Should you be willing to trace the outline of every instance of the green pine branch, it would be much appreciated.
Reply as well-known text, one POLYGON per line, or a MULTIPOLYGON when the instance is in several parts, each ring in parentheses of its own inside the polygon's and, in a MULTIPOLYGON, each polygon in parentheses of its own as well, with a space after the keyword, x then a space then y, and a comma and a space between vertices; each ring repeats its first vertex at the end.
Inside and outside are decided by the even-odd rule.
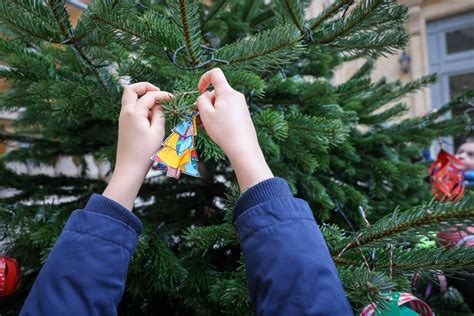
POLYGON ((95 21, 101 26, 107 26, 111 28, 115 36, 121 41, 127 44, 132 44, 137 42, 150 44, 162 48, 168 48, 175 51, 179 46, 179 28, 168 19, 151 10, 149 10, 142 15, 136 12, 136 8, 128 2, 120 0, 114 3, 109 0, 107 1, 99 1, 93 2, 83 14, 78 23, 77 29, 81 31, 81 33, 85 33, 88 28, 84 26, 90 20, 95 21), (83 27, 86 31, 82 31, 83 27))
POLYGON ((388 103, 395 101, 409 93, 413 93, 433 83, 437 80, 436 74, 430 74, 402 85, 400 82, 386 83, 384 78, 378 84, 373 86, 371 92, 365 96, 361 107, 359 111, 359 115, 368 115, 379 108, 388 103))
MULTIPOLYGON (((441 107, 441 108, 433 110, 432 112, 428 114, 425 118, 420 118, 423 119, 432 121, 439 118, 450 111, 451 110, 457 107, 465 105, 466 103, 474 101, 474 89, 465 89, 460 95, 453 98, 446 104, 441 107)), ((417 118, 413 119, 416 120, 417 118)))
POLYGON ((321 117, 313 117, 296 113, 294 114, 290 114, 287 118, 291 134, 296 134, 300 135, 301 139, 308 142, 308 145, 316 143, 338 144, 342 142, 346 139, 348 131, 346 127, 338 120, 332 120, 321 117))
MULTIPOLYGON (((359 2, 349 14, 345 17, 332 21, 326 25, 322 31, 326 36, 320 39, 316 39, 316 42, 322 44, 327 44, 339 38, 344 38, 352 33, 359 31, 379 30, 379 24, 373 24, 380 19, 384 22, 392 21, 396 24, 401 21, 406 21, 406 15, 407 11, 406 7, 395 4, 390 0, 365 0, 359 2), (391 10, 394 14, 388 14, 391 10)), ((381 31, 385 30, 386 25, 381 25, 384 27, 381 31)))
POLYGON ((225 156, 223 151, 218 145, 213 142, 209 136, 205 131, 201 131, 201 132, 197 138, 196 147, 199 153, 199 157, 205 161, 209 161, 213 160, 218 161, 225 160, 225 156))
POLYGON ((174 22, 180 30, 185 45, 189 63, 192 65, 196 65, 200 63, 202 58, 202 54, 201 43, 202 39, 200 27, 200 17, 199 10, 201 5, 201 1, 193 0, 179 0, 177 1, 169 1, 169 5, 171 16, 174 22))
POLYGON ((349 53, 360 56, 364 55, 377 56, 392 53, 397 49, 405 47, 408 41, 408 34, 399 26, 407 21, 407 7, 399 5, 390 0, 365 0, 359 2, 350 12, 346 17, 342 17, 333 21, 327 21, 323 24, 319 26, 319 30, 312 36, 314 40, 311 44, 324 44, 349 53))
POLYGON ((220 11, 222 7, 224 7, 227 1, 228 0, 216 0, 218 1, 213 1, 208 13, 207 14, 205 18, 205 20, 206 22, 210 20, 220 11))
POLYGON ((250 25, 253 29, 254 28, 260 25, 265 24, 268 20, 272 19, 275 15, 275 11, 272 9, 267 9, 254 16, 250 21, 250 25))
POLYGON ((400 29, 401 30, 393 30, 387 31, 381 34, 377 32, 358 32, 352 36, 340 39, 335 42, 327 44, 331 47, 342 50, 349 54, 357 56, 364 56, 377 57, 381 56, 386 57, 389 55, 393 54, 398 50, 405 48, 409 40, 409 36, 405 31, 400 29))
POLYGON ((360 98, 366 96, 366 91, 370 91, 373 86, 370 78, 361 77, 363 78, 356 78, 345 82, 337 86, 337 92, 341 100, 344 100, 344 104, 350 105, 352 102, 350 101, 356 101, 359 106, 361 102, 360 98))
POLYGON ((228 61, 232 65, 239 69, 261 72, 268 71, 293 61, 303 49, 303 47, 300 42, 300 37, 298 32, 292 27, 284 25, 274 28, 238 41, 232 44, 223 47, 216 51, 216 57, 220 59, 228 61))
POLYGON ((396 135, 396 140, 402 142, 404 138, 408 136, 415 137, 412 141, 420 141, 423 143, 427 143, 433 138, 435 134, 439 136, 437 137, 464 134, 469 130, 470 119, 466 115, 453 118, 438 122, 436 122, 440 118, 454 108, 464 106, 469 101, 474 99, 474 89, 470 89, 465 91, 440 108, 429 113, 425 116, 406 119, 397 124, 394 124, 384 130, 384 133, 392 135, 396 135))
POLYGON ((35 3, 30 4, 33 5, 30 9, 26 10, 30 3, 19 2, 9 1, 0 1, 0 10, 2 13, 0 16, 0 23, 11 27, 10 30, 15 32, 25 38, 29 38, 30 37, 37 40, 41 40, 54 43, 60 43, 64 40, 61 37, 59 30, 52 26, 50 22, 52 19, 41 10, 44 16, 40 19, 37 15, 32 13, 30 10, 41 4, 35 3))
POLYGON ((347 82, 357 79, 361 79, 369 76, 373 69, 376 61, 376 59, 372 58, 368 58, 364 64, 355 72, 347 82))
POLYGON ((24 14, 32 16, 34 20, 41 20, 44 24, 49 26, 50 28, 54 29, 58 26, 54 23, 54 19, 52 17, 51 12, 48 7, 44 5, 44 1, 36 0, 9 0, 10 7, 15 6, 22 9, 24 14))
POLYGON ((32 96, 28 94, 26 87, 39 80, 55 80, 54 62, 51 58, 37 53, 37 50, 28 48, 15 41, 0 38, 0 52, 3 56, 2 61, 8 66, 0 70, 0 77, 7 79, 15 86, 21 82, 23 87, 23 94, 7 91, 3 92, 0 96, 2 103, 0 106, 4 106, 13 109, 18 102, 15 98, 31 98, 32 96))
POLYGON ((110 88, 108 84, 99 71, 89 55, 77 40, 74 35, 74 34, 70 20, 69 14, 64 6, 63 2, 60 0, 48 0, 48 5, 55 20, 64 38, 64 42, 68 44, 73 50, 77 54, 77 58, 84 62, 84 63, 89 70, 95 77, 104 90, 111 99, 113 97, 113 93, 110 88))
POLYGON ((225 74, 226 78, 231 86, 236 90, 243 92, 243 93, 257 97, 263 97, 266 88, 266 84, 265 80, 253 72, 242 70, 237 70, 230 67, 225 67, 223 70, 225 74))
MULTIPOLYGON (((395 243, 399 240, 403 240, 404 237, 415 232, 420 235, 424 233, 436 230, 440 230, 444 227, 450 227, 457 223, 461 223, 466 226, 471 223, 474 216, 474 207, 458 204, 433 202, 417 207, 408 210, 402 213, 397 209, 393 212, 369 227, 361 230, 356 234, 360 237, 355 236, 346 239, 347 244, 352 243, 346 250, 356 248, 382 246, 388 243, 395 243)), ((331 254, 334 256, 338 255, 343 249, 345 245, 340 245, 331 250, 331 254)))
POLYGON ((189 247, 193 247, 193 251, 198 251, 204 254, 213 249, 213 247, 220 248, 228 246, 234 246, 239 244, 238 236, 234 225, 226 222, 225 224, 200 227, 187 228, 183 233, 183 237, 189 247))
POLYGON ((235 315, 247 315, 249 316, 254 314, 248 291, 243 258, 241 257, 239 261, 239 266, 228 278, 222 278, 212 285, 209 297, 210 301, 218 305, 226 314, 235 315))
POLYGON ((392 142, 402 144, 403 144, 408 136, 411 142, 421 144, 425 146, 429 145, 432 140, 447 136, 458 135, 465 135, 469 131, 470 119, 468 115, 463 115, 437 122, 424 118, 417 121, 407 120, 389 127, 378 132, 379 136, 392 139, 392 142))
POLYGON ((284 113, 268 109, 266 109, 258 113, 253 116, 253 121, 258 133, 265 131, 279 142, 284 142, 288 138, 289 134, 289 127, 288 122, 285 120, 284 113))
POLYGON ((338 0, 340 1, 335 1, 329 6, 322 11, 312 22, 310 29, 314 31, 318 28, 321 24, 337 14, 342 9, 349 5, 350 5, 355 1, 353 0, 338 0))
POLYGON ((59 0, 48 0, 47 2, 50 9, 53 17, 62 33, 65 37, 65 40, 73 41, 72 25, 71 24, 69 14, 64 6, 63 1, 59 0))
POLYGON ((269 160, 271 165, 275 162, 279 161, 281 156, 280 145, 283 142, 289 137, 289 126, 283 113, 268 109, 266 109, 258 113, 253 116, 253 121, 256 128, 259 141, 266 156, 269 160))
POLYGON ((360 267, 361 259, 357 265, 346 267, 343 266, 338 268, 339 275, 345 290, 351 302, 359 309, 371 303, 374 303, 379 305, 381 309, 387 310, 390 305, 390 298, 389 291, 396 289, 396 282, 390 279, 386 274, 375 271, 371 271, 364 267, 360 267))
POLYGON ((324 152, 328 151, 329 147, 341 143, 347 136, 347 129, 340 120, 333 120, 315 116, 303 115, 300 113, 290 113, 286 118, 288 125, 288 134, 291 135, 291 141, 286 141, 280 144, 282 154, 286 160, 291 161, 297 168, 301 168, 303 172, 313 173, 321 162, 320 160, 314 159, 314 157, 319 156, 324 152))
POLYGON ((256 2, 255 0, 246 0, 243 5, 241 16, 242 21, 247 21, 247 19, 248 19, 252 9, 253 9, 256 2))
POLYGON ((301 101, 308 109, 311 108, 321 106, 325 104, 333 104, 337 103, 337 96, 334 92, 334 88, 331 83, 326 80, 317 80, 312 83, 305 89, 301 90, 301 101))
POLYGON ((150 228, 146 228, 141 237, 129 269, 129 281, 127 285, 127 290, 138 295, 144 290, 150 295, 158 295, 158 293, 167 291, 173 293, 179 291, 183 286, 188 276, 188 272, 176 256, 161 238, 154 232, 150 228))
POLYGON ((298 29, 303 36, 305 32, 304 26, 305 28, 304 12, 303 8, 299 0, 279 0, 275 2, 276 6, 277 6, 276 11, 277 13, 281 14, 284 23, 288 23, 288 21, 294 25, 298 29))
POLYGON ((361 115, 359 119, 359 123, 369 125, 381 124, 403 115, 407 113, 409 109, 405 103, 401 102, 389 107, 389 108, 383 110, 382 112, 365 116, 361 115))
MULTIPOLYGON (((394 274, 401 274, 412 273, 418 270, 428 270, 433 271, 438 270, 442 270, 448 273, 454 271, 459 271, 463 269, 467 269, 474 264, 474 249, 468 247, 450 248, 435 246, 431 246, 428 248, 418 248, 394 247, 392 257, 392 269, 394 274)), ((390 256, 388 248, 376 249, 375 255, 375 259, 372 263, 374 270, 388 272, 390 268, 390 256)), ((352 255, 352 264, 356 266, 360 264, 360 256, 352 255)), ((338 262, 339 258, 333 258, 337 264, 348 264, 348 262, 338 262)))

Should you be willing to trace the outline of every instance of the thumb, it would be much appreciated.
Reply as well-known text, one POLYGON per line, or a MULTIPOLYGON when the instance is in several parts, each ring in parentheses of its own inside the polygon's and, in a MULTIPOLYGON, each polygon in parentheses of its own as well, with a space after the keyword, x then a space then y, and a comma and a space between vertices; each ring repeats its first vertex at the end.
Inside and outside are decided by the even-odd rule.
POLYGON ((211 92, 207 91, 203 93, 202 93, 197 100, 197 107, 201 117, 205 122, 207 116, 212 115, 213 112, 214 114, 215 109, 213 103, 215 98, 214 95, 214 91, 211 92))
POLYGON ((158 104, 155 104, 152 109, 152 113, 150 123, 152 129, 157 132, 164 132, 165 128, 165 113, 162 107, 158 104))

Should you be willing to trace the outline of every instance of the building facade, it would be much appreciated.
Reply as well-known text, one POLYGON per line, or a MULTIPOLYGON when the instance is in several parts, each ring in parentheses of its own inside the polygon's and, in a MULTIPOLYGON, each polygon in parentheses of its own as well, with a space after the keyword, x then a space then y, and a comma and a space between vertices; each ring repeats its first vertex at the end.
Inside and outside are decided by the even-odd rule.
MULTIPOLYGON (((421 116, 445 104, 452 98, 456 96, 465 88, 474 88, 474 0, 398 0, 409 8, 410 19, 406 29, 410 35, 410 41, 406 50, 385 58, 378 58, 372 77, 373 81, 385 76, 390 81, 400 80, 402 82, 407 82, 432 73, 438 73, 438 82, 430 87, 408 96, 404 100, 410 107, 409 116, 421 116)), ((365 61, 361 59, 342 64, 337 70, 334 77, 334 83, 340 83, 346 81, 365 61)), ((331 1, 314 1, 308 11, 308 17, 316 16, 321 9, 331 1)))

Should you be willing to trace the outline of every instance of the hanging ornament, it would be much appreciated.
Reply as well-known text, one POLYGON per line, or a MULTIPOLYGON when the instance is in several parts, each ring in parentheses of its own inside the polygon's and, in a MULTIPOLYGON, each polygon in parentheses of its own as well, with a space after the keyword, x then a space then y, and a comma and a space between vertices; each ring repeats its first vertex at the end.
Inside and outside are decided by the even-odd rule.
POLYGON ((21 272, 20 267, 18 263, 14 258, 6 256, 0 256, 0 298, 9 296, 14 293, 17 289, 19 285, 21 272))
POLYGON ((460 247, 464 246, 469 247, 474 247, 474 227, 472 226, 464 227, 460 224, 442 231, 437 234, 438 240, 442 245, 449 247, 460 247))
POLYGON ((434 294, 439 294, 441 297, 447 292, 448 286, 447 280, 445 275, 442 271, 438 270, 439 271, 425 271, 423 272, 419 271, 414 274, 412 278, 412 291, 420 294, 419 296, 426 300, 434 294))
POLYGON ((195 148, 195 137, 197 134, 197 128, 196 119, 199 112, 193 112, 184 120, 174 128, 172 133, 163 143, 159 151, 150 158, 154 161, 152 168, 156 170, 166 170, 168 176, 178 179, 181 173, 187 174, 196 177, 200 177, 197 164, 198 161, 197 152, 195 148))
POLYGON ((360 316, 432 316, 433 314, 431 309, 428 304, 409 293, 393 292, 391 296, 392 300, 389 310, 377 309, 377 304, 371 304, 365 307, 361 312, 360 316))
POLYGON ((467 187, 474 186, 474 170, 466 170, 465 173, 465 184, 467 187))
POLYGON ((430 177, 433 184, 432 191, 436 198, 442 202, 449 201, 458 201, 463 197, 465 186, 464 179, 465 171, 465 167, 462 161, 442 149, 441 149, 435 162, 430 166, 429 171, 430 177))

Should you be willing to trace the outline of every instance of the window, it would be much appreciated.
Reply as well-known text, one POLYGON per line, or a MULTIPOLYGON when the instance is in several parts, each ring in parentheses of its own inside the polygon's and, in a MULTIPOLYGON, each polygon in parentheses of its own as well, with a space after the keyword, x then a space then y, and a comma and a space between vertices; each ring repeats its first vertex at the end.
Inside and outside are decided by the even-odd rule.
POLYGON ((451 54, 470 50, 474 50, 474 26, 466 28, 445 33, 446 41, 446 49, 448 54, 451 54))
MULTIPOLYGON (((457 75, 453 75, 448 77, 449 85, 449 93, 451 98, 457 97, 461 94, 464 89, 470 88, 474 88, 474 70, 473 72, 457 75)), ((467 137, 474 137, 474 133, 471 127, 471 132, 467 135, 458 136, 454 138, 454 142, 455 148, 458 148, 467 137)), ((471 107, 469 104, 464 104, 463 106, 454 108, 452 111, 452 115, 454 116, 463 114, 465 111, 471 107)), ((467 111, 467 112, 471 118, 471 124, 474 124, 474 111, 472 110, 467 111)))
MULTIPOLYGON (((429 73, 437 73, 439 78, 438 82, 431 86, 432 109, 438 108, 449 102, 453 98, 457 97, 464 89, 474 88, 474 12, 469 12, 436 21, 429 22, 427 26, 428 44, 429 73)), ((443 144, 449 144, 446 149, 453 152, 463 141, 469 135, 463 135, 452 139, 448 139, 443 144)), ((472 106, 467 104, 454 110, 449 114, 454 116, 462 114, 466 110, 472 106)), ((469 111, 472 123, 474 127, 474 110, 469 111)), ((470 136, 474 136, 472 132, 470 136)))

